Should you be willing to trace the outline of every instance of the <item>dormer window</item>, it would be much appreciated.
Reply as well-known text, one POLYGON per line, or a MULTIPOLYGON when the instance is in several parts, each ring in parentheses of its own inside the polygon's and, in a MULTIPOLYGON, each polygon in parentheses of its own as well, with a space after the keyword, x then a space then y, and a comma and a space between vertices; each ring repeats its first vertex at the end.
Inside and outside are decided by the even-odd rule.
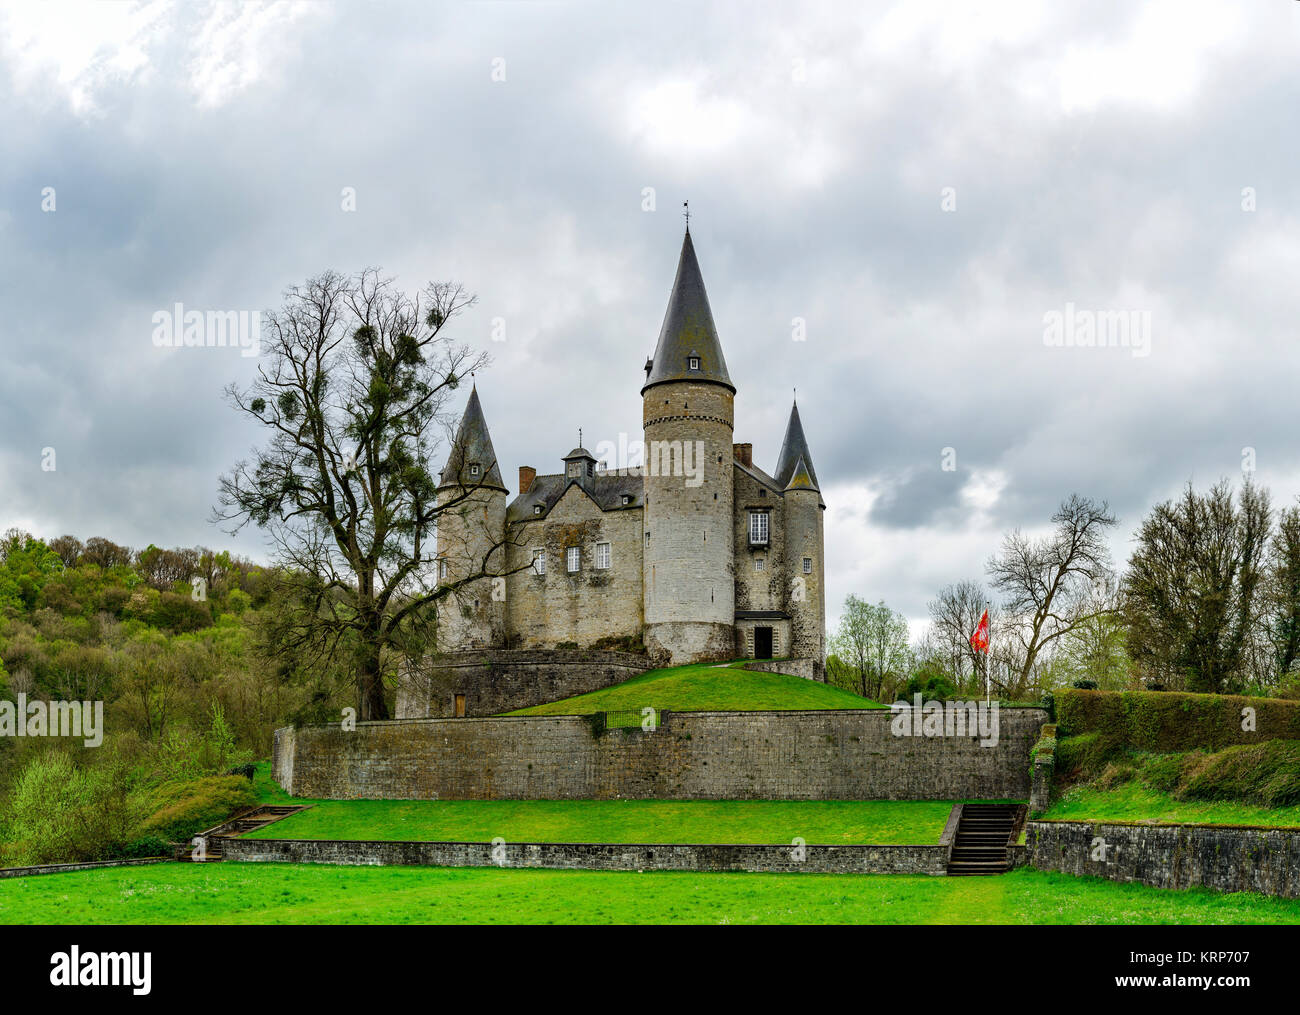
POLYGON ((471 477, 478 477, 481 471, 479 463, 471 463, 469 467, 469 473, 471 477))
POLYGON ((632 500, 631 495, 625 494, 621 496, 621 503, 625 506, 631 504, 632 500))
POLYGON ((540 503, 534 506, 533 511, 534 515, 541 515, 543 511, 543 507, 540 503))
POLYGON ((688 358, 688 365, 690 370, 700 370, 700 357, 693 356, 688 358))

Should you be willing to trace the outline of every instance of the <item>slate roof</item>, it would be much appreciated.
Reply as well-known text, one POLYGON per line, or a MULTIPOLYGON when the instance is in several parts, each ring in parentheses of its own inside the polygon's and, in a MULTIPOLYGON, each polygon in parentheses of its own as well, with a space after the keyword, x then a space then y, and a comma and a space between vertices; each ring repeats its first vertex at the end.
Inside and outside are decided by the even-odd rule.
POLYGON ((785 490, 807 490, 818 491, 812 479, 804 458, 801 455, 785 490))
POLYGON ((570 485, 578 485, 604 511, 626 510, 644 507, 643 478, 638 475, 621 475, 615 472, 598 472, 584 481, 558 474, 536 476, 528 492, 517 496, 507 507, 507 522, 517 522, 546 516, 564 495, 570 485), (627 506, 621 502, 624 494, 633 498, 627 506), (534 507, 540 504, 543 510, 540 516, 534 513, 534 507))
POLYGON ((468 488, 479 487, 506 491, 486 422, 475 386, 472 390, 445 465, 440 475, 439 487, 459 485, 468 488), (484 472, 479 476, 470 476, 468 467, 477 463, 484 472))
POLYGON ((807 477, 811 484, 811 489, 820 489, 800 419, 796 402, 792 408, 777 465, 775 479, 783 490, 787 487, 795 473, 801 459, 807 473, 807 477))
POLYGON ((729 377, 691 237, 688 230, 684 238, 675 279, 653 358, 647 364, 647 376, 642 392, 654 385, 671 381, 687 380, 710 381, 726 386, 734 393, 736 389, 729 377), (700 369, 689 369, 689 357, 700 357, 700 369))

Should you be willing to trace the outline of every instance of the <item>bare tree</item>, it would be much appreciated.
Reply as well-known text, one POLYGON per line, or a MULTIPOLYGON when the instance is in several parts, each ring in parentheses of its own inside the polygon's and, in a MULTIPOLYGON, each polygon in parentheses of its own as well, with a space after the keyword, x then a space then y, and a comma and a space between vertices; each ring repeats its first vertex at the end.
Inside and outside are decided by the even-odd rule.
MULTIPOLYGON (((928 605, 935 639, 942 648, 952 672, 959 683, 967 681, 967 665, 972 683, 983 678, 982 654, 973 647, 970 641, 988 604, 988 598, 982 585, 974 580, 964 580, 944 587, 928 605)), ((990 609, 990 620, 996 633, 999 627, 995 612, 990 609)))
POLYGON ((246 390, 227 388, 230 405, 265 429, 268 442, 222 478, 214 520, 256 525, 271 534, 285 585, 270 651, 301 664, 321 666, 353 653, 360 718, 388 718, 384 679, 400 657, 431 641, 436 603, 465 584, 493 573, 487 566, 503 545, 500 539, 469 572, 440 585, 433 566, 438 516, 464 507, 474 488, 438 496, 433 455, 450 417, 448 401, 464 375, 485 365, 487 358, 451 341, 445 327, 475 301, 459 283, 431 283, 421 297, 408 298, 372 269, 348 278, 330 271, 287 291, 283 308, 264 317, 262 362, 255 382, 246 390))
POLYGON ((1001 553, 990 560, 987 569, 994 588, 1002 595, 1003 627, 1010 623, 1021 648, 1020 667, 1009 690, 1012 695, 1022 694, 1028 687, 1040 654, 1093 615, 1092 596, 1094 585, 1114 579, 1105 534, 1117 521, 1106 503, 1071 494, 1051 517, 1054 528, 1049 535, 1035 540, 1017 529, 1004 539, 1001 553))

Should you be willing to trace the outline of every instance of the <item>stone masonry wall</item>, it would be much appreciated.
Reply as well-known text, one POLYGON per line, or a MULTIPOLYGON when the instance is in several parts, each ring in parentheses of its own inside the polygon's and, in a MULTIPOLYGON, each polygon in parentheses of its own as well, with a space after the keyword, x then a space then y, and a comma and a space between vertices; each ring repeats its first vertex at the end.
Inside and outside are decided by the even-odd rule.
POLYGON ((512 648, 551 647, 568 641, 584 648, 608 636, 640 639, 643 621, 642 508, 603 511, 579 485, 569 489, 545 518, 513 525, 508 553, 508 568, 513 572, 506 578, 506 636, 512 648), (580 571, 567 572, 565 551, 572 545, 580 548, 580 571), (610 542, 610 567, 596 568, 596 544, 610 542), (545 573, 539 576, 530 565, 535 549, 545 552, 545 573))
POLYGON ((1200 825, 1149 825, 1060 821, 1029 821, 1026 834, 1028 863, 1041 870, 1105 877, 1113 881, 1138 882, 1155 887, 1180 889, 1200 886, 1226 892, 1247 891, 1290 898, 1300 898, 1300 830, 1200 825))
POLYGON ((348 865, 416 865, 474 867, 550 868, 610 871, 625 870, 733 871, 801 873, 882 873, 945 874, 949 847, 941 845, 880 845, 803 846, 801 860, 792 845, 634 845, 506 843, 494 857, 491 843, 268 840, 232 838, 224 842, 226 861, 316 863, 348 865))
POLYGON ((744 668, 748 670, 797 676, 809 680, 824 682, 825 678, 824 670, 819 661, 811 658, 794 658, 788 659, 754 661, 745 664, 744 668))
POLYGON ((1026 799, 1029 792, 1029 751, 1047 714, 1041 709, 1001 709, 999 744, 981 748, 976 737, 894 737, 889 710, 663 713, 659 729, 603 728, 602 716, 400 720, 359 724, 351 733, 334 726, 303 727, 277 740, 274 777, 292 795, 320 798, 479 799, 1026 799))
POLYGON ((466 695, 466 716, 490 716, 598 690, 638 675, 650 667, 645 656, 632 653, 595 651, 482 650, 427 660, 419 670, 405 674, 397 689, 397 719, 453 717, 455 694, 466 695))

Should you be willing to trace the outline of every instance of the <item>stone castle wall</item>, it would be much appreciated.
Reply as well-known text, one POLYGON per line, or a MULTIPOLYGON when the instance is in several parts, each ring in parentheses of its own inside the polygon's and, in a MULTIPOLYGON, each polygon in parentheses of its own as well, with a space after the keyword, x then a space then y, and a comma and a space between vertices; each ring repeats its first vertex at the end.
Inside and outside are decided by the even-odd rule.
POLYGON ((999 744, 982 748, 974 737, 894 737, 889 710, 836 711, 664 713, 659 729, 605 728, 601 716, 402 720, 358 724, 354 732, 326 725, 277 732, 273 775, 292 795, 321 798, 476 799, 1026 799, 1029 792, 1029 751, 1048 715, 1042 709, 1001 709, 999 744))
POLYGON ((418 671, 410 671, 398 682, 396 719, 454 717, 456 694, 465 695, 466 717, 490 716, 594 691, 637 676, 649 667, 645 655, 621 652, 580 651, 494 650, 470 651, 427 660, 418 671))
POLYGON ((509 646, 521 648, 545 647, 570 642, 584 648, 604 638, 628 637, 640 641, 642 626, 642 509, 638 507, 604 512, 579 486, 571 486, 545 518, 513 526, 508 551, 508 567, 515 572, 506 578, 506 636, 509 646), (611 543, 610 568, 596 568, 596 544, 611 543), (566 549, 572 545, 580 548, 580 571, 567 572, 566 549), (546 553, 545 573, 538 576, 530 565, 535 549, 546 553))

